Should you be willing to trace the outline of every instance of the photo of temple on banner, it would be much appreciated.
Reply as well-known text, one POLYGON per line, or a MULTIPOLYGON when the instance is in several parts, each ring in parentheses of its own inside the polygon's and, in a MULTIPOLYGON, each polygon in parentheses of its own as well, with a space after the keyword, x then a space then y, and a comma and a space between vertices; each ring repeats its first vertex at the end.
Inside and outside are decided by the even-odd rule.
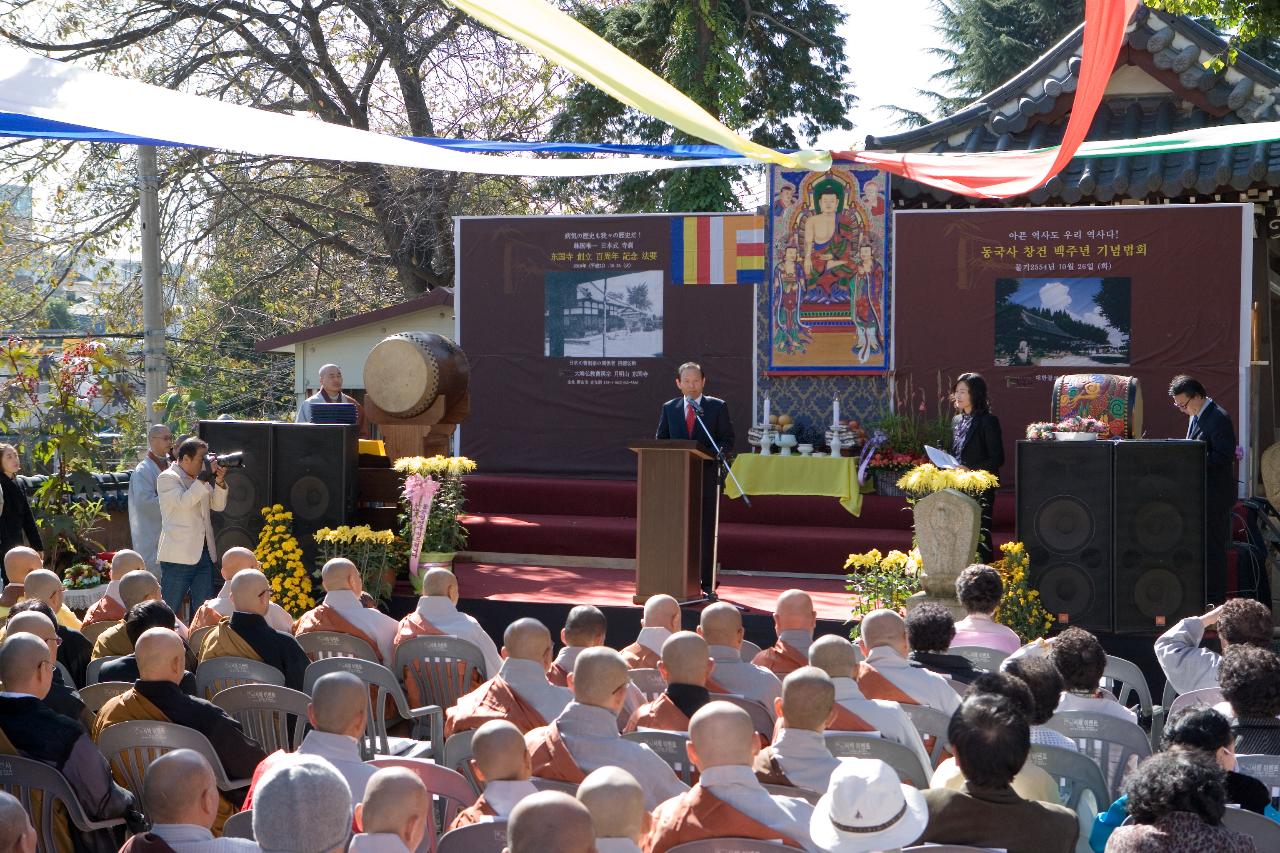
POLYGON ((995 284, 995 366, 1124 366, 1129 364, 1131 284, 1130 278, 1000 278, 995 284))
POLYGON ((663 355, 663 275, 662 270, 619 274, 571 272, 547 272, 545 284, 544 355, 552 357, 657 357, 663 355))

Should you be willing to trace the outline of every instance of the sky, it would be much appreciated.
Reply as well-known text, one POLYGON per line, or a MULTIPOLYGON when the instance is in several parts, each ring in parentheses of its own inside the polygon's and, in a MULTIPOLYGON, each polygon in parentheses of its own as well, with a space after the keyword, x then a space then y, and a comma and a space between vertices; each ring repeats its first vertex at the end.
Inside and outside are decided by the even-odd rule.
POLYGON ((1099 277, 1067 280, 1045 279, 1022 279, 1018 289, 1009 297, 1011 302, 1031 308, 1040 308, 1052 311, 1064 311, 1075 320, 1092 325, 1107 331, 1111 344, 1118 346, 1124 343, 1123 331, 1112 328, 1098 306, 1093 302, 1093 297, 1102 288, 1102 281, 1099 277))

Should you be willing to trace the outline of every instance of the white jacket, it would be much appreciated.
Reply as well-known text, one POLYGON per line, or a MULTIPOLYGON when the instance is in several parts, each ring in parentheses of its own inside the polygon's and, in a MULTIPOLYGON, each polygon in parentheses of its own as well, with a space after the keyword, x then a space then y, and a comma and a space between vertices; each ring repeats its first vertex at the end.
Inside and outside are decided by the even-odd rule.
POLYGON ((211 558, 217 563, 218 557, 210 516, 211 511, 222 511, 227 505, 228 489, 215 487, 188 476, 175 462, 157 477, 157 489, 162 521, 158 550, 158 560, 191 566, 199 561, 203 547, 207 546, 211 558))

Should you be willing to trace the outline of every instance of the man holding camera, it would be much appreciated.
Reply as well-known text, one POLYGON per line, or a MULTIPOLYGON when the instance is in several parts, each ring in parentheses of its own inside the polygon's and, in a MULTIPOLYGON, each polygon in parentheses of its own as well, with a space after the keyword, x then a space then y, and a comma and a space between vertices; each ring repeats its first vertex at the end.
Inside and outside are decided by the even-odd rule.
POLYGON ((156 479, 161 515, 161 529, 158 548, 158 557, 162 571, 162 598, 178 614, 184 597, 190 591, 192 612, 212 595, 214 564, 211 555, 217 553, 210 515, 211 511, 223 511, 227 505, 228 491, 225 481, 225 470, 208 450, 208 444, 197 437, 185 439, 178 448, 175 462, 156 479))

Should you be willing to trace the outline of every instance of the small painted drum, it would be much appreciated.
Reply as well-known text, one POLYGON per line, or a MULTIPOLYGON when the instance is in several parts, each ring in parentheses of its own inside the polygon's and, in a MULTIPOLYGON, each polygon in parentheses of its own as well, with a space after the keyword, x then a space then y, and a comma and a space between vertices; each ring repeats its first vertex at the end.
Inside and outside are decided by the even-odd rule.
POLYGON ((1073 416, 1090 417, 1105 423, 1109 429, 1108 437, 1129 439, 1142 437, 1142 395, 1137 377, 1111 374, 1072 374, 1060 376, 1054 383, 1051 418, 1055 423, 1073 416))

